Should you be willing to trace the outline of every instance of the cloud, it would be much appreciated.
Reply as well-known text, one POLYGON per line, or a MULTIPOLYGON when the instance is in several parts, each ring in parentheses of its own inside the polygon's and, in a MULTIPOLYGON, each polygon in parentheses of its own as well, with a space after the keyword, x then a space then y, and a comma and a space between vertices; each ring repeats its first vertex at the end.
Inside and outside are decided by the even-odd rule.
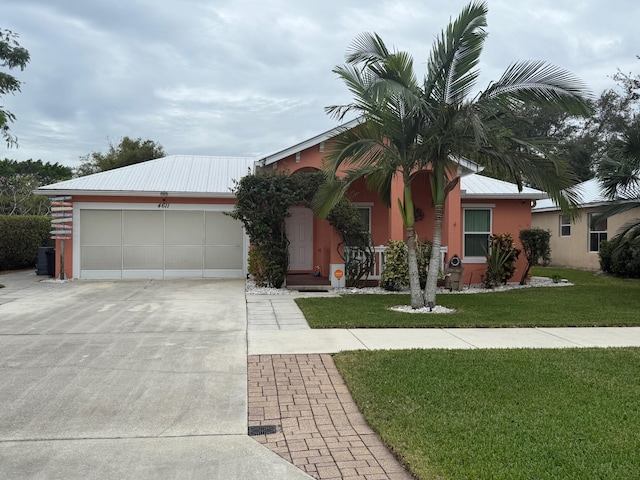
MULTIPOLYGON (((344 54, 353 39, 363 31, 378 32, 388 45, 413 53, 417 75, 423 76, 433 40, 467 2, 357 0, 346 3, 333 0, 323 2, 187 0, 112 0, 108 2, 67 0, 4 0, 2 26, 20 33, 20 43, 29 50, 33 58, 25 71, 16 73, 24 82, 22 92, 1 100, 18 118, 11 131, 19 137, 20 148, 0 151, 0 155, 21 160, 34 158, 71 165, 79 165, 79 156, 106 149, 109 142, 125 136, 147 138, 161 143, 169 154, 253 155, 271 153, 335 126, 335 122, 324 113, 324 106, 349 102, 349 92, 330 70, 344 61, 344 54)), ((635 56, 640 34, 634 23, 640 15, 640 5, 613 0, 604 7, 594 0, 575 2, 543 0, 527 4, 502 0, 492 0, 489 6, 489 36, 481 64, 480 87, 499 76, 514 59, 543 59, 571 70, 586 80, 595 92, 614 85, 610 77, 618 69, 638 72, 635 56)))

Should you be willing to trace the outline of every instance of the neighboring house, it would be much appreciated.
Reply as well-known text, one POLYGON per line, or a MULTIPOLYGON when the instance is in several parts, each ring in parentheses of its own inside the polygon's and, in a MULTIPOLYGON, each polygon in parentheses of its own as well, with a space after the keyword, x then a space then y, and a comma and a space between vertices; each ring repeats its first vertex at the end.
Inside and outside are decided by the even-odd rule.
POLYGON ((613 203, 603 195, 601 186, 598 180, 594 178, 577 185, 577 190, 581 196, 580 205, 580 217, 573 221, 562 213, 557 205, 550 199, 540 200, 532 210, 532 226, 551 231, 551 265, 596 270, 600 268, 598 251, 601 241, 611 239, 623 225, 629 221, 640 217, 640 207, 596 222, 593 218, 613 203))
MULTIPOLYGON (((464 268, 464 283, 480 282, 486 271, 486 252, 488 244, 488 238, 491 233, 511 233, 519 244, 518 235, 520 230, 530 228, 532 201, 547 197, 545 193, 529 188, 519 192, 516 185, 475 174, 482 168, 472 162, 459 160, 458 172, 462 177, 460 182, 449 194, 446 202, 442 236, 442 266, 456 254, 461 258, 464 268)), ((328 270, 334 285, 339 284, 333 274, 334 270, 342 270, 342 260, 338 252, 340 239, 326 220, 316 219, 308 208, 294 207, 287 222, 287 230, 290 243, 290 272, 310 272, 318 266, 325 275, 328 270)), ((373 244, 379 252, 388 240, 406 240, 401 215, 396 203, 398 198, 403 198, 403 186, 401 178, 396 178, 392 191, 392 208, 385 206, 376 193, 368 191, 362 178, 353 184, 347 194, 359 209, 371 234, 373 244)), ((322 159, 328 143, 340 130, 334 129, 276 153, 258 158, 258 167, 296 174, 322 169, 322 159)), ((420 240, 429 240, 433 237, 434 219, 430 184, 427 171, 421 171, 414 175, 412 186, 416 217, 416 232, 420 240)), ((519 269, 524 267, 525 259, 521 258, 518 264, 519 269)), ((381 273, 375 270, 373 279, 381 273)))
MULTIPOLYGON (((321 169, 326 144, 341 131, 344 125, 273 154, 257 158, 171 156, 42 187, 36 191, 43 196, 71 196, 73 222, 69 241, 65 240, 65 273, 72 278, 143 278, 212 277, 243 278, 247 271, 248 241, 241 224, 223 213, 232 210, 235 199, 231 191, 234 182, 252 170, 270 169, 297 174, 321 169)), ((531 202, 547 197, 543 192, 528 188, 518 193, 517 185, 477 175, 482 168, 472 162, 460 160, 457 168, 462 180, 448 195, 443 224, 441 265, 445 265, 455 254, 463 260, 465 283, 480 282, 486 270, 485 253, 490 233, 511 233, 518 243, 518 231, 531 227, 531 202)), ((327 221, 317 219, 307 207, 292 207, 287 223, 287 232, 290 243, 290 273, 311 273, 318 269, 336 285, 342 283, 333 273, 344 268, 339 252, 340 238, 327 221)), ((353 185, 347 194, 360 210, 379 256, 373 278, 379 278, 382 252, 387 241, 405 239, 402 219, 396 203, 403 193, 402 181, 398 178, 392 189, 392 208, 385 206, 376 193, 368 191, 362 179, 353 185)), ((428 173, 422 170, 413 176, 413 187, 418 239, 427 240, 433 237, 434 217, 428 173)), ((517 265, 522 268, 525 262, 523 257, 517 265)))
MULTIPOLYGON (((170 156, 154 160, 57 183, 39 188, 35 193, 51 196, 71 196, 73 221, 71 240, 65 240, 65 276, 76 278, 162 278, 209 277, 242 278, 246 275, 248 242, 241 223, 223 213, 232 210, 236 199, 231 191, 234 179, 239 179, 253 168, 255 158, 236 158, 193 156, 170 156)), ((56 258, 56 275, 59 271, 59 258, 56 258)), ((56 246, 60 252, 60 239, 56 246)))

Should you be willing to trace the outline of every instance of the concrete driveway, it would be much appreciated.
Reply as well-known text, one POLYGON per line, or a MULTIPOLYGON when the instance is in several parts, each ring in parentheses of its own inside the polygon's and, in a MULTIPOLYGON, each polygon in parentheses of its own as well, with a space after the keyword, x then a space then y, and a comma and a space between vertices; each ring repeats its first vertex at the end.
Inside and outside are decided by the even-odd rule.
POLYGON ((18 273, 0 276, 5 288, 0 290, 0 478, 194 478, 223 479, 311 478, 247 436, 246 309, 243 281, 188 280, 162 281, 77 281, 65 283, 43 282, 32 273, 18 273))

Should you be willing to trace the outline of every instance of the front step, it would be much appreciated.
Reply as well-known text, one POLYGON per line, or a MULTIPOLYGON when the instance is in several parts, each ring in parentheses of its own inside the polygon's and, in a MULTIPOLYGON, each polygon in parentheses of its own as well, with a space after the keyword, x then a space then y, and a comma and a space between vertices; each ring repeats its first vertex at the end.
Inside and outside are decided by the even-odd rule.
POLYGON ((302 292, 319 292, 323 293, 332 291, 333 287, 330 285, 288 285, 285 287, 289 290, 292 290, 302 292))

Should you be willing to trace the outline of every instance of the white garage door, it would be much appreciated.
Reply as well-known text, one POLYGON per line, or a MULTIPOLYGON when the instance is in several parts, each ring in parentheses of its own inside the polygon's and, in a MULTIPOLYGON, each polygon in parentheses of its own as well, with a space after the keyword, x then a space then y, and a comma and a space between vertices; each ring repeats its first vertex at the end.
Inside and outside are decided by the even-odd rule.
POLYGON ((80 278, 242 278, 244 274, 245 242, 241 223, 218 211, 184 210, 117 210, 79 209, 79 248, 80 278))

